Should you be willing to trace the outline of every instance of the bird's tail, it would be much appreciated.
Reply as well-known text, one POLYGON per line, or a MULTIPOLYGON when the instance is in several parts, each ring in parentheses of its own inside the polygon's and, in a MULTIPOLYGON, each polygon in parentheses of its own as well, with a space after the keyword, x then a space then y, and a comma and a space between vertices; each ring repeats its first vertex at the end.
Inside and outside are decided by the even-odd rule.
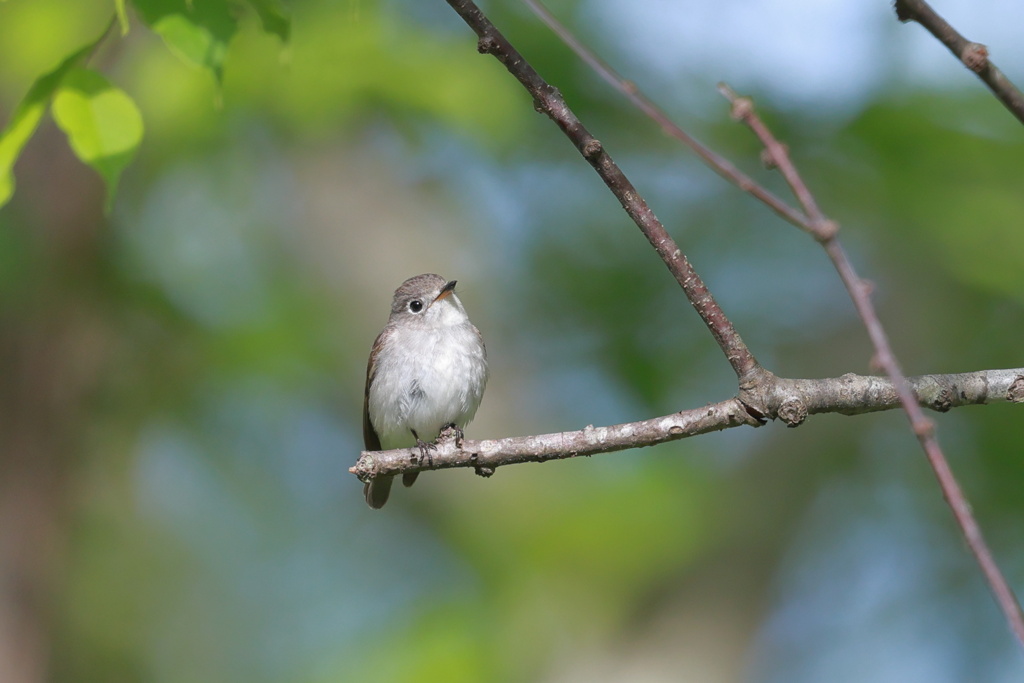
POLYGON ((388 476, 379 476, 369 481, 364 484, 364 494, 367 504, 374 509, 381 509, 388 500, 394 477, 390 475, 388 476))

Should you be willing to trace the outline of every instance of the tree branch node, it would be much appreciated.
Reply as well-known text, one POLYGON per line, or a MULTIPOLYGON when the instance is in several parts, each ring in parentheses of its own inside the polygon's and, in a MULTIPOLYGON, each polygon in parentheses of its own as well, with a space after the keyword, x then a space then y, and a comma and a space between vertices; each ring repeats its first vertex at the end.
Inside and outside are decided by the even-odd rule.
MULTIPOLYGON (((750 116, 753 110, 753 103, 750 97, 734 96, 731 101, 730 116, 737 121, 746 121, 750 116)), ((724 84, 720 84, 719 88, 729 88, 724 84)))
POLYGON ((1014 379, 1009 388, 1007 393, 1007 397, 1010 402, 1017 403, 1024 403, 1024 375, 1019 375, 1014 379))
MULTIPOLYGON (((603 146, 601 142, 595 138, 591 137, 584 144, 581 149, 581 153, 589 160, 591 160, 599 155, 603 150, 603 146)), ((677 257, 680 251, 677 249, 674 255, 677 257)))
MULTIPOLYGON (((835 239, 837 237, 840 227, 838 222, 832 219, 827 219, 818 221, 813 224, 812 234, 817 241, 821 243, 835 239)), ((870 283, 864 283, 870 287, 870 283)))
POLYGON ((972 71, 978 74, 982 73, 988 66, 988 50, 986 46, 982 44, 974 42, 969 42, 965 47, 960 57, 964 64, 972 71))
POLYGON ((805 403, 801 400, 794 397, 783 402, 778 411, 779 418, 790 428, 795 428, 802 424, 808 416, 808 409, 805 403))
POLYGON ((912 427, 915 434, 920 439, 930 439, 934 437, 935 431, 935 426, 933 421, 922 417, 913 422, 912 427))
POLYGON ((478 38, 477 49, 480 54, 492 54, 498 49, 498 42, 493 35, 489 33, 486 33, 478 38))

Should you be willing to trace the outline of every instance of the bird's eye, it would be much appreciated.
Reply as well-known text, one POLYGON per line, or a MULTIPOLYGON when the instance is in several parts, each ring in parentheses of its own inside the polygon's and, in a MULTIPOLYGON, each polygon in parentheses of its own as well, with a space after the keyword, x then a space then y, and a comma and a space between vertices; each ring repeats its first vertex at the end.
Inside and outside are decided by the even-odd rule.
POLYGON ((419 300, 413 300, 409 302, 408 307, 411 312, 416 313, 420 312, 423 308, 423 303, 419 300))

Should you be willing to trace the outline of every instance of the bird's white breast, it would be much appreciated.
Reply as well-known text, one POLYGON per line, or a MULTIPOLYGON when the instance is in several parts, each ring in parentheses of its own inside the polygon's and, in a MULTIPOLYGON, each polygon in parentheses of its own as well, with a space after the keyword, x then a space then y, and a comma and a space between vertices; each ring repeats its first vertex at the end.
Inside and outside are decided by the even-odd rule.
POLYGON ((455 311, 439 310, 438 324, 396 327, 387 335, 379 352, 373 380, 370 386, 368 406, 369 416, 384 449, 404 447, 414 445, 413 429, 423 441, 433 441, 442 428, 450 422, 462 427, 472 419, 479 405, 487 379, 487 371, 484 348, 478 332, 461 311, 455 311), (458 313, 457 324, 451 324, 456 318, 443 319, 458 313))

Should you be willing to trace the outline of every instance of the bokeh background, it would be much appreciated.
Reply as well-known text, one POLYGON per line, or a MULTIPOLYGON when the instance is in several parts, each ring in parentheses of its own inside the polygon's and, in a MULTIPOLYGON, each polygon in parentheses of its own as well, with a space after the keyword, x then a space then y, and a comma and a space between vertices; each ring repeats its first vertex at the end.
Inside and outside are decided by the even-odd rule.
MULTIPOLYGON (((502 469, 486 481, 465 470, 428 474, 378 512, 368 510, 349 468, 361 449, 360 415, 366 356, 399 282, 422 271, 459 279, 462 300, 487 341, 493 375, 470 437, 500 437, 630 421, 727 398, 736 390, 731 371, 669 274, 596 176, 495 60, 477 55, 472 33, 441 0, 293 0, 293 40, 284 47, 247 14, 227 56, 223 84, 179 60, 136 17, 126 38, 109 40, 91 62, 140 103, 147 135, 108 216, 100 178, 74 158, 56 125, 46 120, 16 167, 18 192, 0 214, 0 681, 180 682, 497 681, 1001 682, 1022 680, 1024 662, 963 543, 902 415, 817 416, 795 431, 770 424, 622 454, 502 469)), ((867 278, 907 373, 953 372, 1024 365, 1024 128, 921 27, 896 22, 889 2, 551 0, 552 11, 695 134, 781 192, 778 180, 757 167, 758 147, 714 91, 720 79, 754 98, 799 165, 867 278)), ((781 375, 816 377, 868 371, 871 350, 837 278, 814 242, 712 174, 590 73, 518 2, 485 3, 498 26, 566 98, 647 197, 764 365, 781 375)), ((1024 593, 1024 424, 1019 407, 1000 404, 935 415, 942 441, 1009 582, 1024 593)), ((34 78, 99 33, 114 9, 108 0, 7 0, 0 4, 0 121, 5 121, 34 78)), ((936 7, 968 37, 985 43, 1010 78, 1024 83, 1024 7, 1013 1, 943 0, 936 7)))

